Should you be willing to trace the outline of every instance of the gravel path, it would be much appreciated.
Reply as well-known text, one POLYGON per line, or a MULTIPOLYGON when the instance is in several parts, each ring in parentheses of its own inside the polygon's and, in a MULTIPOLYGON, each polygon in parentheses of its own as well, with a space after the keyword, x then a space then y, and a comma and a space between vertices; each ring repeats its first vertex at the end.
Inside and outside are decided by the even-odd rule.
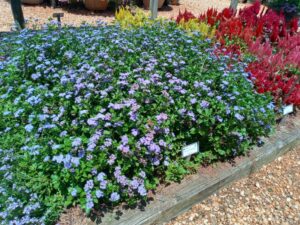
POLYGON ((196 205, 190 210, 165 225, 203 225, 207 224, 214 225, 229 225, 233 224, 244 225, 269 225, 277 224, 284 225, 300 225, 300 147, 279 158, 270 164, 265 166, 256 173, 229 186, 220 191, 201 203, 196 205))
MULTIPOLYGON (((79 25, 85 21, 90 23, 94 23, 98 20, 102 20, 107 22, 111 22, 114 18, 114 13, 109 11, 105 12, 99 12, 95 13, 84 9, 76 10, 71 10, 58 8, 54 9, 48 6, 44 5, 33 6, 27 5, 23 5, 23 11, 25 19, 32 21, 35 19, 39 19, 38 23, 42 24, 48 21, 49 18, 51 18, 54 12, 63 12, 64 16, 62 20, 63 23, 79 25)), ((159 11, 159 16, 170 18, 175 18, 178 14, 180 10, 183 11, 186 9, 193 12, 197 15, 202 12, 206 11, 208 8, 213 7, 221 10, 226 7, 230 6, 230 0, 180 0, 180 6, 170 6, 163 9, 159 11)), ((10 6, 9 0, 0 0, 0 31, 9 31, 13 23, 13 19, 10 6)), ((240 3, 239 7, 243 7, 244 5, 240 3)))

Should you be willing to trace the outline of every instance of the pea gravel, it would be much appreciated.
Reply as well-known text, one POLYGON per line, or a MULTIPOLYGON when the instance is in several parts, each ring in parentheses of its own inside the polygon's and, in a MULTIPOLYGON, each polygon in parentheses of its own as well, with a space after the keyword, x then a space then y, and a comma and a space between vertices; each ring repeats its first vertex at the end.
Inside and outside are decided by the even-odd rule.
POLYGON ((203 225, 207 224, 212 225, 271 225, 275 224, 286 225, 300 225, 300 145, 299 148, 292 150, 285 155, 278 158, 270 164, 263 167, 262 169, 246 178, 239 181, 221 190, 206 200, 194 206, 193 208, 165 225, 203 225))
MULTIPOLYGON (((64 12, 64 17, 62 18, 62 22, 68 24, 79 25, 84 22, 95 24, 97 20, 101 20, 107 22, 112 22, 114 19, 114 12, 110 11, 100 12, 94 12, 83 9, 75 9, 71 10, 66 8, 57 8, 53 9, 45 4, 37 5, 38 6, 26 5, 22 6, 25 19, 29 21, 29 28, 34 24, 41 24, 45 23, 52 17, 53 13, 60 12, 64 12)), ((209 0, 211 1, 203 0, 180 0, 180 5, 176 6, 172 5, 168 7, 166 7, 159 11, 158 15, 167 18, 174 18, 178 15, 179 11, 183 11, 186 9, 193 12, 196 15, 207 10, 208 8, 213 7, 220 10, 230 5, 230 0, 209 0)), ((11 11, 10 4, 10 0, 0 0, 0 31, 10 31, 13 24, 13 17, 11 11)), ((240 4, 239 7, 242 7, 246 4, 240 4)))

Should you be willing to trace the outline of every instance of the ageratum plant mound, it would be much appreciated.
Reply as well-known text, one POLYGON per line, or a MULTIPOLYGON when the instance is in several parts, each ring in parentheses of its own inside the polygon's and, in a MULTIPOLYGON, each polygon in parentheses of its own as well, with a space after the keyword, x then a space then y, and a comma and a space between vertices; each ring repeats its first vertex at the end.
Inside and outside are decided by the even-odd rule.
POLYGON ((180 180, 194 165, 215 160, 223 160, 245 153, 251 144, 256 143, 259 137, 268 134, 274 121, 273 105, 270 96, 256 93, 245 69, 248 63, 243 63, 234 58, 215 52, 215 48, 209 39, 201 40, 197 33, 192 37, 177 29, 173 23, 151 25, 129 30, 122 30, 118 25, 93 27, 85 26, 78 28, 67 27, 62 29, 50 28, 38 31, 22 31, 19 35, 6 37, 1 39, 0 84, 0 193, 0 224, 34 224, 51 223, 56 220, 61 210, 65 207, 78 204, 89 213, 91 209, 101 209, 103 205, 112 206, 124 201, 131 205, 142 199, 146 199, 148 190, 154 189, 161 180, 180 180), (191 163, 181 157, 182 146, 200 140, 200 153, 194 156, 191 163))

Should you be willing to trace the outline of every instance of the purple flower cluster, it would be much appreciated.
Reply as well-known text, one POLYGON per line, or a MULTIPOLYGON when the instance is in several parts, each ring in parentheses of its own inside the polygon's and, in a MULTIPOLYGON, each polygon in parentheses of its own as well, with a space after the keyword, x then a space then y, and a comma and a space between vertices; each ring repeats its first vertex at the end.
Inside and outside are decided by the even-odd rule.
POLYGON ((168 115, 164 113, 160 113, 160 114, 156 116, 156 121, 157 119, 158 123, 162 123, 162 122, 167 120, 168 119, 168 115))
POLYGON ((79 157, 75 157, 69 154, 65 155, 60 154, 60 155, 53 156, 52 161, 57 163, 60 164, 62 163, 66 169, 69 169, 78 167, 80 164, 80 159, 79 157))

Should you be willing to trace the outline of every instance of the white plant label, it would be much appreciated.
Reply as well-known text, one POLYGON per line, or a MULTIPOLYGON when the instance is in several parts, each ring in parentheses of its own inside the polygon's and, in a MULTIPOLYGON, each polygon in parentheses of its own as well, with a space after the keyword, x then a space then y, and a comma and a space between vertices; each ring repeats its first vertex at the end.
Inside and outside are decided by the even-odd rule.
POLYGON ((193 143, 182 148, 182 157, 186 157, 191 156, 191 155, 196 153, 199 152, 199 142, 194 142, 196 143, 193 143))
POLYGON ((285 115, 289 114, 293 112, 293 104, 289 104, 291 105, 286 105, 288 106, 283 107, 283 115, 285 115))

